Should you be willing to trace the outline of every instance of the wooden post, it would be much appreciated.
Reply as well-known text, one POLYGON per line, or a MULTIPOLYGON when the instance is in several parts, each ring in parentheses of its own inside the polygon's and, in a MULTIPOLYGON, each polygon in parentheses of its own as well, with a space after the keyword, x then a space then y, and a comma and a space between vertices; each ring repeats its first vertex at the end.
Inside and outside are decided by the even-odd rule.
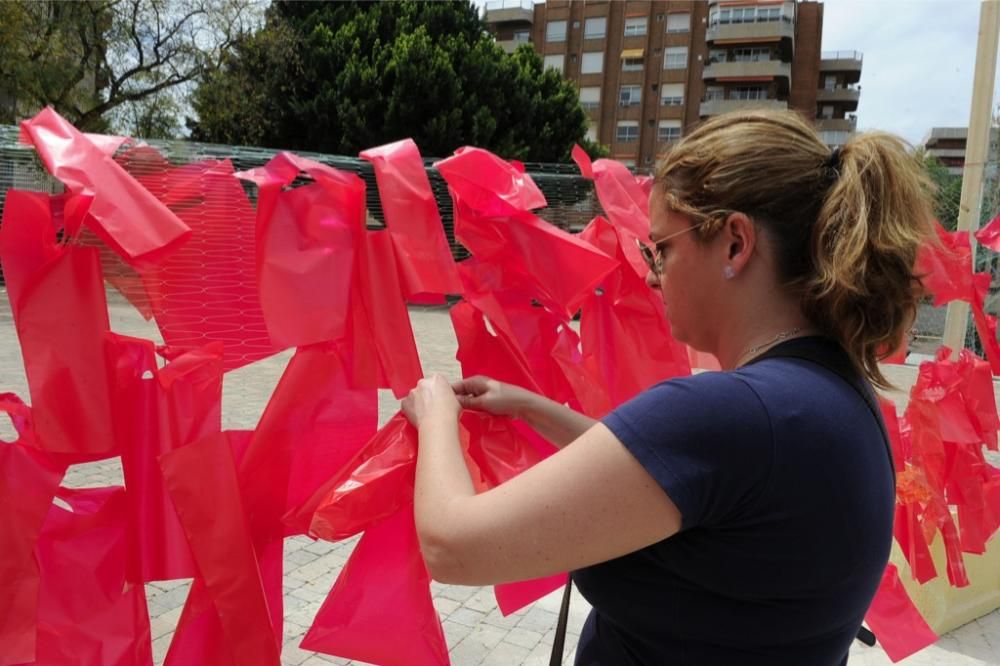
MULTIPOLYGON (((978 229, 982 203, 982 183, 985 164, 988 158, 992 112, 992 105, 1000 29, 1000 0, 982 0, 971 106, 957 228, 960 232, 978 229)), ((954 359, 964 346, 965 336, 968 326, 969 306, 966 302, 954 301, 948 305, 943 344, 951 348, 954 359)), ((975 259, 975 250, 973 256, 973 266, 975 259)))

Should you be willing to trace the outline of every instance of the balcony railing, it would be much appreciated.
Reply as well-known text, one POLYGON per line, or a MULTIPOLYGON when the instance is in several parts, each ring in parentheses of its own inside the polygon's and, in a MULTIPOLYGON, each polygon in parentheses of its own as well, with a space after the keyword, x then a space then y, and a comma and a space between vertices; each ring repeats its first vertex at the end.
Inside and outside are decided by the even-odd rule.
POLYGON ((791 64, 779 60, 735 61, 729 62, 711 62, 703 70, 702 76, 703 80, 723 78, 727 79, 750 78, 769 76, 777 78, 791 78, 791 64))
POLYGON ((710 116, 737 110, 758 109, 768 109, 783 110, 788 108, 788 104, 786 100, 768 99, 745 100, 731 99, 718 99, 713 96, 706 98, 700 105, 699 112, 701 116, 710 116))
POLYGON ((838 86, 831 88, 820 88, 817 92, 817 102, 831 102, 852 103, 856 104, 859 100, 861 91, 859 86, 838 86))
POLYGON ((821 60, 853 60, 862 61, 863 57, 862 52, 851 50, 840 50, 838 51, 825 51, 821 53, 821 60))
POLYGON ((497 11, 507 9, 522 9, 530 11, 534 11, 534 0, 490 0, 485 5, 486 11, 497 11))

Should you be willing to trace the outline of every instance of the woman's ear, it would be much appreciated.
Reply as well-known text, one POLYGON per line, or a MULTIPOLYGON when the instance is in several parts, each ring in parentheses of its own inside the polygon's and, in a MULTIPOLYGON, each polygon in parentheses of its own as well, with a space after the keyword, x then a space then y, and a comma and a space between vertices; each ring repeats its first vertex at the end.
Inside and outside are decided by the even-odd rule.
POLYGON ((735 212, 727 216, 722 233, 726 255, 725 259, 727 268, 725 273, 734 277, 739 275, 749 260, 757 244, 757 229, 753 222, 745 213, 735 212))

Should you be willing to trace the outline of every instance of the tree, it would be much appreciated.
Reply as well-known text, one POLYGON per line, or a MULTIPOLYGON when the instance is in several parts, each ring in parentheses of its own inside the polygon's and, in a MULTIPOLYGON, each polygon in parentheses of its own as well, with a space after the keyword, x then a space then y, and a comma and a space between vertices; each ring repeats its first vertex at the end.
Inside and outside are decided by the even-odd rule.
POLYGON ((928 152, 923 152, 920 156, 930 178, 935 185, 934 200, 934 212, 941 225, 948 231, 956 231, 957 225, 962 183, 962 177, 949 173, 948 168, 934 155, 928 152))
POLYGON ((142 116, 157 117, 159 128, 176 126, 176 115, 170 120, 163 115, 177 112, 169 105, 169 92, 191 82, 214 67, 234 40, 254 27, 257 0, 80 0, 73 2, 14 0, 0 3, 0 62, 4 62, 4 73, 0 80, 0 92, 7 100, 0 110, 0 121, 10 123, 50 105, 84 131, 105 131, 112 123, 142 116))
POLYGON ((218 70, 205 74, 193 96, 193 106, 199 118, 191 124, 193 138, 210 141, 351 154, 368 147, 412 136, 426 155, 445 156, 464 144, 487 148, 507 158, 535 161, 568 160, 573 143, 585 144, 586 120, 575 87, 553 70, 543 70, 541 58, 527 45, 508 56, 486 32, 475 7, 467 0, 451 2, 340 2, 303 3, 278 1, 269 8, 264 29, 239 41, 218 70))

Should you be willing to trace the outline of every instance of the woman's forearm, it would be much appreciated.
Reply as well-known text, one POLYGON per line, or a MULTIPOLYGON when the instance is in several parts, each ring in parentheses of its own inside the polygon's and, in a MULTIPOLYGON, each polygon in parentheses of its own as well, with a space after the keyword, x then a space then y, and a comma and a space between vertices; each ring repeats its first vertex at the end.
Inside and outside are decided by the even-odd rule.
POLYGON ((521 388, 522 393, 518 396, 516 416, 525 422, 554 445, 561 448, 573 441, 593 426, 597 421, 566 406, 540 395, 521 388))

